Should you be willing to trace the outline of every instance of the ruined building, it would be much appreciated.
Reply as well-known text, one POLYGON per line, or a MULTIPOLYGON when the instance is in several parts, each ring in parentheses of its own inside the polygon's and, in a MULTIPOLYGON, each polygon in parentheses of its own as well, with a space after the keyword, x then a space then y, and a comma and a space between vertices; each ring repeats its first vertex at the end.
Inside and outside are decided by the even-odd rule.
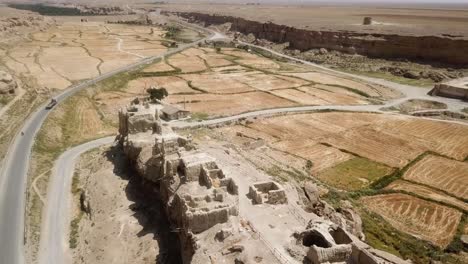
POLYGON ((225 175, 217 165, 215 159, 202 152, 195 150, 188 139, 178 135, 168 126, 164 126, 159 117, 159 109, 154 105, 149 104, 143 105, 137 103, 119 111, 119 131, 118 140, 126 155, 140 176, 160 187, 158 195, 165 205, 166 213, 175 230, 179 233, 184 263, 190 263, 195 252, 198 247, 196 235, 216 225, 228 222, 230 217, 238 215, 238 191, 237 186, 233 180, 225 175))
MULTIPOLYGON (((245 221, 245 216, 254 212, 246 204, 252 204, 257 210, 265 210, 272 207, 284 209, 294 205, 288 201, 287 191, 278 183, 270 180, 266 181, 254 182, 250 185, 242 184, 238 186, 234 180, 219 167, 215 158, 195 148, 190 139, 179 135, 160 119, 160 105, 151 104, 134 100, 131 105, 119 111, 119 134, 116 141, 137 173, 136 177, 142 177, 148 185, 152 187, 155 197, 160 199, 171 226, 171 231, 178 235, 183 263, 207 264, 211 263, 329 263, 376 264, 387 263, 392 264, 405 264, 408 263, 390 254, 372 248, 360 240, 362 233, 360 219, 351 209, 351 205, 343 207, 340 214, 336 212, 309 215, 311 220, 302 232, 283 231, 276 241, 284 252, 291 255, 286 257, 261 237, 268 231, 255 229, 255 222, 245 221), (330 220, 323 220, 328 215, 330 220)), ((305 190, 310 200, 316 196, 315 202, 320 203, 314 186, 306 186, 305 190)), ((283 221, 280 215, 270 215, 283 221)), ((324 207, 322 211, 331 211, 324 207)), ((243 180, 236 175, 236 180, 243 180)), ((274 226, 269 227, 274 230, 274 226)))
POLYGON ((303 257, 305 261, 313 264, 328 263, 341 263, 364 264, 409 264, 410 262, 401 259, 391 254, 378 250, 374 249, 340 227, 332 222, 325 220, 310 221, 305 230, 294 234, 297 243, 293 247, 303 248, 304 255, 303 257))
POLYGON ((468 101, 468 78, 460 78, 462 79, 458 79, 446 82, 445 83, 435 84, 434 88, 429 92, 429 95, 446 97, 450 98, 459 99, 463 100, 468 101))

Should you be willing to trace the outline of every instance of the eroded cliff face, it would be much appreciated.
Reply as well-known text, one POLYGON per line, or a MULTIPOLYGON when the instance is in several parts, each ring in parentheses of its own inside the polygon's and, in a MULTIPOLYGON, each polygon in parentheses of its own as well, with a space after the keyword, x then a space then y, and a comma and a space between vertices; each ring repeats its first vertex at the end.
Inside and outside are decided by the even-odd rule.
POLYGON ((399 58, 411 60, 446 64, 460 67, 464 67, 468 66, 468 41, 446 37, 428 36, 408 36, 377 34, 370 34, 350 32, 312 31, 271 23, 263 23, 236 17, 187 12, 176 12, 174 14, 187 19, 191 22, 203 22, 207 26, 228 23, 232 24, 230 30, 240 32, 244 34, 251 34, 260 39, 264 39, 278 43, 282 43, 289 42, 289 48, 304 51, 315 48, 325 48, 331 50, 335 50, 347 53, 355 53, 372 57, 385 58, 399 58))

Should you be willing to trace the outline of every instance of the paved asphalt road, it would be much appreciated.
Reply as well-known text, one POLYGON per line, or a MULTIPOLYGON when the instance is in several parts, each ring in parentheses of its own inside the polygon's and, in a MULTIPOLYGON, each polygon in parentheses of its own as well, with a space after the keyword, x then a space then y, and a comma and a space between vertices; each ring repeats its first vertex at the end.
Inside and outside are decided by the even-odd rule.
MULTIPOLYGON (((23 129, 25 136, 17 136, 5 161, 6 167, 1 171, 0 186, 0 264, 9 264, 24 263, 22 241, 24 221, 24 195, 26 184, 26 176, 31 148, 36 134, 47 115, 48 111, 40 109, 26 122, 23 129)), ((111 142, 112 138, 105 138, 84 144, 69 150, 60 157, 54 168, 48 195, 48 204, 43 221, 43 237, 41 237, 41 253, 40 259, 41 263, 67 263, 65 253, 68 246, 64 231, 68 222, 68 218, 63 216, 68 213, 69 192, 74 163, 79 155, 89 149, 111 142)), ((229 117, 195 123, 183 122, 174 122, 173 126, 180 127, 214 124, 241 118, 285 112, 291 112, 327 109, 365 111, 376 111, 385 105, 365 105, 363 106, 311 106, 262 110, 229 117)), ((57 97, 59 102, 89 85, 121 72, 128 71, 138 66, 159 58, 178 52, 183 49, 197 44, 198 41, 171 51, 165 54, 152 58, 143 60, 136 65, 132 65, 71 88, 57 97)), ((424 89, 401 85, 377 79, 351 75, 355 77, 364 78, 374 83, 379 82, 384 85, 396 88, 406 94, 405 98, 385 104, 392 105, 410 98, 425 98, 424 89)), ((278 55, 307 64, 329 70, 324 67, 283 55, 270 50, 265 49, 278 55)), ((210 39, 224 38, 221 34, 212 32, 210 39)), ((456 101, 457 106, 460 101, 456 101)))
MULTIPOLYGON (((25 262, 24 257, 24 223, 25 205, 26 185, 30 156, 36 134, 49 113, 43 105, 26 120, 22 129, 24 136, 17 134, 4 160, 4 165, 0 170, 0 264, 22 264, 25 262)), ((156 60, 179 52, 190 47, 192 47, 207 39, 216 39, 220 37, 217 33, 211 32, 210 36, 192 43, 178 46, 178 48, 172 49, 160 55, 146 58, 136 63, 113 71, 71 87, 55 97, 60 104, 67 98, 75 93, 96 83, 123 72, 127 72, 135 69, 145 64, 149 64, 156 60)))

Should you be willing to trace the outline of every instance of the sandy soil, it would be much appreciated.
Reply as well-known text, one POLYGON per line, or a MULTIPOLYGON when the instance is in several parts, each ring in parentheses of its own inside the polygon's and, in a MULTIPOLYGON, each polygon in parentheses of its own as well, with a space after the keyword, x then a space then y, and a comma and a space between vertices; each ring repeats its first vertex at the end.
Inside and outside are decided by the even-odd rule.
POLYGON ((422 239, 429 241, 438 246, 444 248, 450 243, 456 231, 462 215, 460 211, 444 206, 404 194, 386 194, 374 196, 366 197, 361 199, 367 208, 381 216, 396 228, 422 239))

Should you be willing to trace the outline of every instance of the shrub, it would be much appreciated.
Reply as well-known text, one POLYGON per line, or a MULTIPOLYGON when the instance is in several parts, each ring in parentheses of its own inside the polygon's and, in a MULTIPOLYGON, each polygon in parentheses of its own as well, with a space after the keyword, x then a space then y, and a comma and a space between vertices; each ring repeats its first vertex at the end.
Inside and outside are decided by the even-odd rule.
POLYGON ((161 100, 169 95, 166 89, 162 87, 163 88, 151 88, 147 89, 147 93, 149 94, 151 100, 161 100))

